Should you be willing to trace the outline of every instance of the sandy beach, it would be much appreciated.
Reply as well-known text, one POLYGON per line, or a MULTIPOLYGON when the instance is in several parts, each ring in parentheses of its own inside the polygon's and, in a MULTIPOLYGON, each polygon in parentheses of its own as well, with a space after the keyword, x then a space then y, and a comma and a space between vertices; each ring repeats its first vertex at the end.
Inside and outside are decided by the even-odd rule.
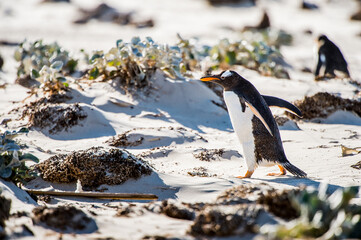
MULTIPOLYGON (((340 109, 325 118, 303 119, 291 119, 279 128, 286 155, 290 162, 307 173, 308 178, 296 178, 289 173, 280 177, 267 176, 267 173, 278 171, 277 167, 258 167, 250 179, 235 178, 247 172, 243 151, 231 124, 227 111, 220 107, 224 101, 211 89, 198 79, 205 74, 205 69, 192 72, 194 76, 181 79, 168 77, 158 70, 152 78, 150 92, 126 93, 113 81, 91 81, 75 76, 71 76, 69 94, 72 98, 61 104, 79 104, 86 117, 73 126, 50 133, 51 126, 43 128, 31 127, 29 133, 15 138, 19 143, 28 146, 23 151, 33 154, 42 162, 57 154, 70 154, 74 151, 84 151, 93 147, 114 148, 126 151, 143 162, 152 169, 150 174, 115 185, 104 184, 91 189, 111 193, 144 193, 157 195, 158 201, 138 200, 113 200, 54 196, 47 202, 32 199, 24 189, 78 191, 79 183, 58 183, 47 181, 39 177, 31 181, 21 189, 11 182, 0 179, 0 187, 5 198, 11 199, 11 214, 26 212, 22 217, 11 217, 6 222, 5 231, 9 239, 162 239, 198 239, 190 230, 193 220, 180 219, 161 214, 162 201, 181 206, 198 203, 214 204, 225 191, 238 186, 256 186, 262 189, 272 188, 279 190, 297 189, 301 186, 318 188, 320 184, 327 183, 329 194, 341 188, 361 185, 360 169, 350 167, 361 160, 361 152, 343 156, 341 145, 350 148, 361 148, 361 117, 354 112, 340 109), (32 210, 40 206, 54 207, 61 206, 73 206, 83 211, 91 220, 82 230, 71 231, 54 229, 35 222, 32 210), (119 147, 109 145, 122 135, 126 137, 127 144, 119 147), (122 215, 121 209, 131 211, 122 215)), ((261 94, 274 96, 293 102, 320 92, 326 92, 342 98, 360 102, 361 96, 361 22, 348 19, 358 8, 358 1, 312 1, 320 7, 315 10, 305 10, 300 8, 301 1, 257 1, 256 6, 231 5, 211 6, 204 0, 191 1, 143 0, 105 1, 120 12, 133 12, 135 21, 154 20, 154 27, 136 28, 133 24, 123 25, 93 20, 85 24, 73 24, 81 15, 78 8, 91 9, 99 5, 100 1, 73 0, 69 3, 41 3, 36 0, 3 0, 0 4, 0 40, 17 43, 42 39, 44 43, 50 44, 55 41, 77 59, 82 57, 81 49, 90 54, 96 50, 109 51, 119 38, 128 43, 135 35, 143 39, 149 36, 158 43, 172 46, 178 42, 177 33, 186 39, 197 38, 198 45, 214 45, 224 38, 239 42, 243 36, 240 31, 244 26, 257 24, 266 9, 273 29, 282 29, 293 36, 292 44, 280 48, 290 79, 263 76, 257 71, 238 65, 230 67, 250 81, 261 94), (346 58, 353 82, 346 79, 332 79, 315 82, 313 73, 301 70, 307 68, 314 72, 316 65, 315 40, 321 34, 325 34, 337 44, 346 58)), ((0 53, 5 62, 0 73, 0 83, 7 86, 0 89, 0 121, 11 119, 0 127, 5 130, 14 130, 29 125, 29 118, 20 119, 24 105, 42 97, 34 95, 29 98, 29 89, 16 83, 18 62, 13 58, 17 46, 0 45, 0 53)), ((258 232, 224 236, 197 236, 202 239, 248 239, 261 236, 258 232)), ((256 221, 269 223, 286 221, 266 212, 256 221)), ((286 117, 283 109, 271 108, 273 115, 286 117)), ((361 204, 361 198, 358 194, 352 203, 361 204)))

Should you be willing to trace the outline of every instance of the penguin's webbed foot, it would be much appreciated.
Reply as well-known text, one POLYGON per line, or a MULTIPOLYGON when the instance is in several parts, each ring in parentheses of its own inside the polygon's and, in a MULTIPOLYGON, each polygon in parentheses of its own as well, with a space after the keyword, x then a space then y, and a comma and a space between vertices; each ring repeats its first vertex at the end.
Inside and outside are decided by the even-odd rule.
POLYGON ((237 178, 242 178, 240 179, 245 178, 251 178, 252 175, 254 171, 249 171, 247 170, 246 174, 243 176, 237 176, 237 178))
POLYGON ((267 176, 277 176, 286 175, 286 171, 284 167, 282 165, 278 165, 279 169, 280 167, 280 172, 278 173, 268 173, 267 176))

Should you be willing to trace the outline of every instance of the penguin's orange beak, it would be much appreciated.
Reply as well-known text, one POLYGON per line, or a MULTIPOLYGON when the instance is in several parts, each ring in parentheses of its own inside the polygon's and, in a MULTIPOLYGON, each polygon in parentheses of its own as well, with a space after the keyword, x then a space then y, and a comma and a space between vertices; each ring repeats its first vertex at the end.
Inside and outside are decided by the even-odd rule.
POLYGON ((206 76, 199 79, 202 81, 208 81, 217 80, 221 80, 217 77, 213 76, 206 76))

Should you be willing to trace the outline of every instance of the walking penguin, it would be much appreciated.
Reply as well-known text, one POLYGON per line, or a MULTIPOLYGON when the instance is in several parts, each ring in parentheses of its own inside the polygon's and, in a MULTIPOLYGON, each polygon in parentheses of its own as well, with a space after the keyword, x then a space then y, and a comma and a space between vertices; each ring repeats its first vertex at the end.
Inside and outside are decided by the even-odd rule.
POLYGON ((242 146, 246 163, 248 169, 245 175, 237 178, 250 178, 257 166, 272 166, 277 165, 280 169, 280 173, 271 173, 267 175, 274 176, 285 175, 287 170, 294 175, 300 177, 307 177, 306 173, 290 163, 285 155, 278 127, 269 107, 270 106, 277 106, 285 109, 299 116, 302 115, 299 109, 290 103, 282 99, 270 96, 262 96, 253 85, 247 80, 234 71, 227 70, 218 75, 206 76, 201 78, 201 81, 209 81, 221 85, 224 89, 223 95, 226 104, 233 128, 242 146))
POLYGON ((334 78, 336 76, 334 71, 337 70, 343 73, 346 77, 350 78, 350 74, 348 70, 348 66, 346 61, 343 55, 338 47, 330 40, 324 35, 320 35, 317 40, 318 46, 318 60, 315 72, 316 81, 318 78, 322 78, 322 76, 319 76, 321 67, 325 66, 323 77, 330 77, 334 78))

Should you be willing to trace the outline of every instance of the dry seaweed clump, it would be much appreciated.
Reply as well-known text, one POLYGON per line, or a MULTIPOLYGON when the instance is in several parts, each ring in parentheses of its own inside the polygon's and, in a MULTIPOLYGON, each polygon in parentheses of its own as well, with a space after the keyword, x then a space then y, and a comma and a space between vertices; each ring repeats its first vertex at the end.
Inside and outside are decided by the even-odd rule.
POLYGON ((180 219, 190 220, 194 219, 195 213, 193 209, 188 207, 183 204, 180 204, 174 201, 172 201, 168 199, 169 200, 166 200, 162 201, 161 210, 161 212, 170 217, 180 219))
POLYGON ((152 173, 152 169, 141 160, 136 158, 127 152, 123 150, 113 148, 107 149, 100 147, 93 147, 89 149, 73 152, 69 154, 61 154, 53 156, 36 166, 36 169, 40 171, 42 178, 47 181, 62 183, 71 183, 80 180, 83 188, 93 189, 103 184, 113 185, 120 184, 131 178, 133 179, 137 179, 144 175, 148 175, 152 173))
MULTIPOLYGON (((325 92, 320 92, 310 97, 306 97, 302 100, 299 100, 294 103, 301 111, 304 119, 323 118, 327 117, 338 110, 342 110, 351 111, 355 112, 357 115, 361 117, 361 105, 360 101, 348 99, 344 99, 338 96, 333 95, 325 92)), ((292 118, 292 119, 296 118, 293 114, 286 113, 288 117, 292 118)))
POLYGON ((189 233, 194 236, 204 235, 207 236, 223 236, 238 235, 243 234, 246 232, 254 232, 254 224, 259 212, 259 208, 255 206, 245 206, 237 208, 222 209, 218 207, 213 207, 205 208, 196 218, 190 228, 189 233))
POLYGON ((40 206, 33 209, 33 216, 32 218, 35 224, 44 224, 48 227, 58 229, 63 231, 67 231, 82 230, 86 228, 92 220, 82 211, 72 206, 59 206, 55 208, 51 208, 44 206, 40 206))
POLYGON ((95 8, 87 10, 88 9, 79 9, 80 12, 83 16, 73 22, 76 24, 84 24, 88 22, 93 19, 105 22, 112 22, 116 24, 123 25, 133 25, 138 28, 150 27, 154 27, 154 21, 151 19, 140 21, 133 20, 134 11, 128 12, 120 12, 116 9, 104 3, 102 3, 95 8))
POLYGON ((63 130, 67 130, 73 126, 77 125, 80 121, 87 117, 87 113, 83 109, 78 103, 72 104, 65 104, 64 102, 72 98, 72 97, 65 93, 66 94, 54 94, 47 97, 43 97, 38 100, 25 105, 22 114, 21 119, 28 117, 29 121, 28 125, 31 127, 40 128, 40 129, 49 128, 49 133, 54 134, 63 130))
POLYGON ((63 130, 67 130, 73 126, 77 125, 79 121, 87 117, 86 113, 78 103, 73 104, 65 104, 47 105, 43 105, 38 108, 31 108, 25 109, 24 114, 29 116, 29 123, 30 127, 34 127, 43 129, 49 127, 49 133, 54 134, 63 130))
POLYGON ((111 139, 106 142, 111 146, 116 147, 132 147, 137 146, 143 143, 144 138, 142 137, 141 137, 138 139, 132 140, 128 139, 128 133, 132 131, 130 130, 111 138, 111 139))
MULTIPOLYGON (((5 220, 7 220, 10 216, 11 200, 9 200, 2 196, 0 196, 0 239, 2 239, 2 237, 6 237, 3 235, 5 234, 3 231, 5 227, 5 220)), ((1 190, 0 188, 0 192, 1 194, 1 190)))
POLYGON ((193 156, 201 161, 208 161, 215 160, 219 160, 219 159, 224 153, 224 149, 205 149, 200 152, 196 154, 193 154, 193 156))
POLYGON ((289 220, 297 218, 300 216, 299 210, 294 207, 291 200, 291 195, 297 193, 297 191, 293 190, 285 190, 281 191, 269 190, 264 194, 261 194, 260 197, 257 202, 259 203, 267 206, 267 210, 275 215, 284 219, 289 220))
POLYGON ((266 186, 263 187, 263 190, 260 186, 252 184, 248 184, 246 185, 241 185, 228 189, 217 197, 217 203, 228 204, 226 205, 233 204, 240 204, 253 202, 257 200, 258 200, 262 193, 264 188, 271 189, 273 189, 266 186))

